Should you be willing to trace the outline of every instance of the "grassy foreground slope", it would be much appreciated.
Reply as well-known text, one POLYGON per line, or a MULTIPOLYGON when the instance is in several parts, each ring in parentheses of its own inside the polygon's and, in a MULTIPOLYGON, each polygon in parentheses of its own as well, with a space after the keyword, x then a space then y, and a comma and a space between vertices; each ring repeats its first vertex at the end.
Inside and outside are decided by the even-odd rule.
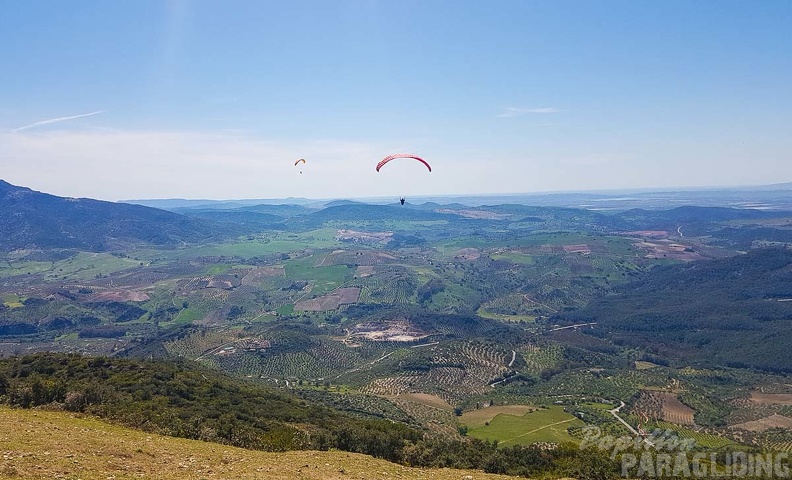
POLYGON ((280 479, 461 479, 468 475, 476 479, 499 479, 514 478, 473 471, 446 469, 423 469, 406 467, 359 454, 340 452, 301 451, 278 453, 254 451, 212 443, 157 435, 112 425, 93 418, 70 413, 0 407, 0 478, 22 479, 57 478, 106 479, 146 478, 167 479, 257 478, 280 479))

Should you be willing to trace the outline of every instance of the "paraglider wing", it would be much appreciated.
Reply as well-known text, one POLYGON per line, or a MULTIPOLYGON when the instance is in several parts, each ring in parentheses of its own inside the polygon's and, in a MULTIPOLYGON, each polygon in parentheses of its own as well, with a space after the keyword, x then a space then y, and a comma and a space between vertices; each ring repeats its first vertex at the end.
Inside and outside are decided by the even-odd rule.
POLYGON ((294 165, 297 166, 297 164, 301 163, 305 164, 306 162, 306 160, 302 158, 301 158, 296 161, 295 161, 294 165))
POLYGON ((386 157, 379 162, 376 167, 376 171, 379 172, 382 167, 386 164, 392 160, 399 158, 408 158, 416 160, 424 164, 431 173, 432 169, 428 162, 416 155, 412 154, 394 154, 386 157))

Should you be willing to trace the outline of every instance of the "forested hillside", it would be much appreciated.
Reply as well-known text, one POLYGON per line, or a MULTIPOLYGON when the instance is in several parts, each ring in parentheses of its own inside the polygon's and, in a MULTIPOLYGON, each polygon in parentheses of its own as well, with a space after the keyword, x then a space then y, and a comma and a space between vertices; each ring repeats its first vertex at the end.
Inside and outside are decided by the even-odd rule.
POLYGON ((80 198, 65 198, 34 191, 28 188, 18 187, 0 180, 0 250, 9 250, 23 248, 77 248, 93 251, 101 251, 116 247, 139 243, 163 246, 220 238, 241 230, 237 227, 227 225, 222 228, 214 223, 144 206, 109 202, 80 198))
POLYGON ((600 452, 564 447, 546 453, 538 446, 503 448, 482 440, 456 441, 429 436, 421 430, 388 420, 365 420, 351 417, 321 406, 316 406, 283 392, 256 385, 192 365, 76 356, 59 354, 45 354, 0 360, 0 398, 7 405, 24 408, 41 407, 93 414, 119 424, 161 434, 210 441, 259 450, 280 451, 299 449, 327 450, 334 449, 365 454, 395 462, 416 466, 468 468, 517 475, 534 475, 540 472, 553 472, 560 476, 568 476, 580 472, 615 472, 615 465, 600 452))
POLYGON ((749 367, 780 372, 792 372, 792 358, 788 354, 788 340, 792 334, 792 251, 784 249, 761 249, 727 259, 657 267, 634 283, 621 286, 616 294, 597 299, 578 312, 567 314, 565 319, 576 322, 598 322, 598 331, 617 343, 637 346, 666 358, 672 363, 682 365, 689 362, 711 365, 749 367))

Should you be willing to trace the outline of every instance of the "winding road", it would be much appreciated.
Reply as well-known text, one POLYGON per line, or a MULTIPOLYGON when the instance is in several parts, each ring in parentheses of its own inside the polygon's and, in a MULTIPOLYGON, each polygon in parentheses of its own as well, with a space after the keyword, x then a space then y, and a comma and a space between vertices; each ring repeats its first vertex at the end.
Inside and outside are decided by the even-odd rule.
POLYGON ((566 326, 562 327, 558 327, 547 330, 549 332, 575 328, 586 326, 592 326, 597 324, 597 322, 592 322, 588 323, 584 323, 566 326))
POLYGON ((643 441, 652 447, 654 445, 648 438, 644 437, 627 422, 623 418, 618 415, 619 411, 626 405, 623 401, 620 401, 620 405, 613 409, 609 410, 609 412, 632 433, 637 436, 643 437, 643 441))

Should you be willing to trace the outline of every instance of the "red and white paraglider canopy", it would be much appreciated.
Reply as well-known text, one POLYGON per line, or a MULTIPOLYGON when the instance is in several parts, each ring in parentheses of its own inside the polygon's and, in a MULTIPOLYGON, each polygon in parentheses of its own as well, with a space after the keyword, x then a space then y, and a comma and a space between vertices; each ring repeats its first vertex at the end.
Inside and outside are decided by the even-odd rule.
POLYGON ((428 162, 416 155, 407 153, 403 153, 401 154, 395 154, 387 156, 378 163, 376 167, 376 171, 379 172, 382 167, 389 162, 395 159, 400 158, 407 158, 416 160, 424 164, 431 173, 432 169, 428 162))

